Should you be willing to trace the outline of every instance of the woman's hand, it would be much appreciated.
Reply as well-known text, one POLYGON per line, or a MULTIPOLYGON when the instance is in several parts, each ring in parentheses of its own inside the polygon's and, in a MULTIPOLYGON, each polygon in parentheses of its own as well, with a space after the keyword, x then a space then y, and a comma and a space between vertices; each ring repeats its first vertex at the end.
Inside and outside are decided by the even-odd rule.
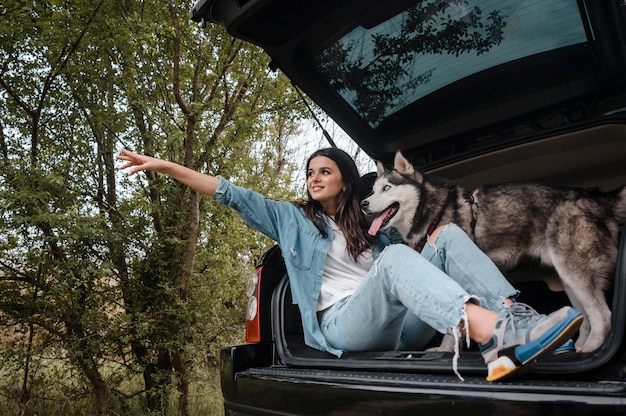
POLYGON ((140 155, 125 149, 121 149, 122 155, 117 155, 115 159, 127 162, 119 168, 122 170, 130 168, 129 177, 139 172, 147 170, 149 171, 162 172, 165 167, 166 163, 165 161, 144 155, 140 155))
POLYGON ((210 175, 203 174, 178 164, 144 155, 140 155, 125 149, 121 149, 122 154, 116 156, 116 160, 121 160, 127 162, 119 168, 124 169, 130 168, 129 175, 133 175, 138 172, 145 171, 152 171, 166 174, 173 178, 198 191, 208 195, 213 195, 219 184, 219 179, 210 175))

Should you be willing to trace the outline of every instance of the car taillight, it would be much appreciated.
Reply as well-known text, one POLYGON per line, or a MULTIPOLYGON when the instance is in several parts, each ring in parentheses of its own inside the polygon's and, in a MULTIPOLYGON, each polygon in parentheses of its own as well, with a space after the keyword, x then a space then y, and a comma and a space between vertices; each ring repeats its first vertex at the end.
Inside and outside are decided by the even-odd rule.
POLYGON ((263 266, 259 266, 248 278, 246 286, 246 292, 249 298, 246 315, 246 325, 245 338, 247 343, 256 343, 261 341, 260 315, 259 312, 259 289, 263 266))

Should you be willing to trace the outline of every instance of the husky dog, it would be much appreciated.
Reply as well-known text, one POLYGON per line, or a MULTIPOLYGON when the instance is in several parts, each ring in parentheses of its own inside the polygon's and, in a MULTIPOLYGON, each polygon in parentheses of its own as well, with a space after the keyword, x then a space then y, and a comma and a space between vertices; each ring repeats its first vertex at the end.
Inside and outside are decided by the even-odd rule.
POLYGON ((377 167, 377 176, 371 195, 362 201, 362 209, 368 216, 376 216, 369 233, 375 234, 382 228, 394 227, 409 245, 416 246, 422 244, 438 224, 455 223, 463 229, 501 270, 513 268, 524 255, 538 258, 544 263, 554 267, 573 306, 584 314, 586 318, 576 343, 577 352, 590 352, 601 346, 610 331, 611 313, 606 301, 606 291, 612 283, 618 251, 618 237, 620 226, 626 219, 626 186, 607 193, 594 189, 554 187, 536 183, 505 183, 482 186, 470 193, 460 187, 441 178, 426 175, 416 171, 409 161, 397 151, 393 169, 386 171, 380 162, 377 167))

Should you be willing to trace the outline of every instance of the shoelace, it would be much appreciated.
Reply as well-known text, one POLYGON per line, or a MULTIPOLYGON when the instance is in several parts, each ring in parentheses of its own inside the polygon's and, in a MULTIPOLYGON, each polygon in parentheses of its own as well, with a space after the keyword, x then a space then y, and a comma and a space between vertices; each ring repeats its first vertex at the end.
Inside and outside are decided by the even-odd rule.
MULTIPOLYGON (((505 308, 506 313, 505 316, 510 324, 514 334, 516 338, 517 336, 518 326, 519 322, 519 317, 526 321, 530 318, 540 315, 535 309, 524 303, 515 303, 511 306, 505 308), (517 317, 518 319, 514 319, 517 317)), ((504 336, 502 341, 504 344, 504 336)), ((506 332, 506 326, 505 329, 506 332)))

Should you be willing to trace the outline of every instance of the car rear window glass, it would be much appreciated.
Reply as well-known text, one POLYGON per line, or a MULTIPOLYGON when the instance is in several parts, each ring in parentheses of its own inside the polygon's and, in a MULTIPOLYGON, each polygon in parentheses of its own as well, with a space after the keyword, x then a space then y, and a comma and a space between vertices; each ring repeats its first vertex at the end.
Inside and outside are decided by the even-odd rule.
POLYGON ((581 13, 576 0, 506 0, 435 1, 420 2, 384 22, 368 28, 356 24, 339 38, 328 43, 312 56, 312 64, 319 77, 341 96, 350 107, 374 129, 390 116, 424 97, 458 81, 498 66, 536 55, 585 43, 588 39, 581 13))

